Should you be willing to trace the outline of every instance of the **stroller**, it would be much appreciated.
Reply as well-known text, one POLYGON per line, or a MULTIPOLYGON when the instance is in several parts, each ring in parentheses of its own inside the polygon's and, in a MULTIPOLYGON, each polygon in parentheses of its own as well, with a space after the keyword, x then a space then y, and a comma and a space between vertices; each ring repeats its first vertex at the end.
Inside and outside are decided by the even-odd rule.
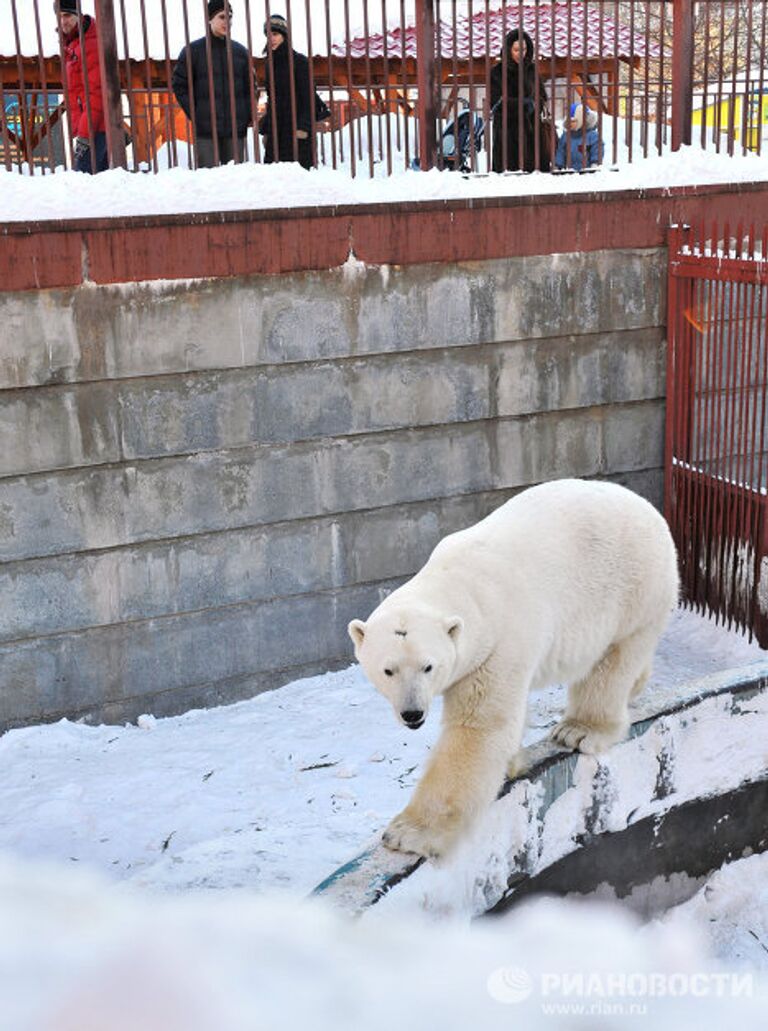
POLYGON ((464 172, 471 172, 471 138, 474 137, 474 153, 481 152, 485 125, 481 116, 470 111, 468 101, 460 97, 460 102, 463 107, 455 120, 451 120, 446 126, 442 136, 442 151, 445 167, 451 170, 458 170, 464 172))
MULTIPOLYGON (((442 166, 449 170, 468 172, 472 171, 470 160, 471 156, 471 139, 474 135, 474 152, 479 153, 482 149, 485 124, 481 116, 470 111, 468 101, 464 98, 459 98, 459 102, 463 109, 459 113, 456 119, 451 119, 445 126, 441 140, 442 166)), ((414 158, 411 163, 411 169, 420 170, 420 162, 418 158, 414 158)))

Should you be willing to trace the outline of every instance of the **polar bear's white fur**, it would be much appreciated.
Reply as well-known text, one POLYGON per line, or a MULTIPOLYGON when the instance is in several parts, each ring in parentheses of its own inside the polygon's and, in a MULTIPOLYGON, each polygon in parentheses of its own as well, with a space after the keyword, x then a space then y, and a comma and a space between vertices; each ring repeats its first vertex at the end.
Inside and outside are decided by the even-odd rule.
POLYGON ((588 753, 600 753, 625 736, 629 726, 628 702, 647 681, 656 645, 679 595, 675 548, 665 520, 648 502, 623 487, 603 482, 560 480, 527 489, 474 526, 442 539, 423 568, 375 609, 367 621, 353 620, 348 629, 364 672, 412 730, 423 724, 433 697, 444 695, 443 731, 409 805, 388 826, 383 841, 392 848, 434 857, 445 853, 478 812, 494 800, 506 772, 516 773, 529 691, 554 683, 569 683, 567 712, 552 734, 556 743, 588 753))

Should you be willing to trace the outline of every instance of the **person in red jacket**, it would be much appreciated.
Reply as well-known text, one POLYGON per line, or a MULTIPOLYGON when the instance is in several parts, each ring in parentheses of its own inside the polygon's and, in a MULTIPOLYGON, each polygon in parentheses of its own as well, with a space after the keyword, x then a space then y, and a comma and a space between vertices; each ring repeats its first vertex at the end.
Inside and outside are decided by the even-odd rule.
POLYGON ((62 39, 65 58, 65 95, 71 135, 74 141, 74 170, 92 173, 103 171, 109 167, 102 86, 99 64, 98 36, 94 19, 88 15, 78 14, 78 0, 55 0, 54 6, 62 39))

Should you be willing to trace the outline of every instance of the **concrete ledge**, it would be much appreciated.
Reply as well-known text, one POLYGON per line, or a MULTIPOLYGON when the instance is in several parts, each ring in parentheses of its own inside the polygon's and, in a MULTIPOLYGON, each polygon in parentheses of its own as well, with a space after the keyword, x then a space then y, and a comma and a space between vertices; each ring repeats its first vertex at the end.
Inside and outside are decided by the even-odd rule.
MULTIPOLYGON (((670 811, 698 799, 712 799, 748 785, 761 785, 768 775, 764 743, 768 729, 768 661, 733 670, 640 697, 629 739, 598 759, 564 751, 544 741, 525 750, 529 768, 525 774, 505 784, 495 804, 457 854, 438 865, 407 854, 391 852, 380 845, 367 850, 330 875, 314 891, 348 912, 360 914, 375 904, 445 913, 459 911, 475 916, 510 905, 516 892, 522 893, 558 861, 588 845, 594 860, 602 835, 615 834, 647 817, 661 823, 670 811)), ((673 854, 666 857, 666 870, 686 872, 682 850, 678 864, 673 854)), ((768 840, 762 824, 753 837, 767 846, 768 840)), ((739 835, 724 836, 725 848, 739 835)), ((633 882, 640 884, 641 870, 633 882)))

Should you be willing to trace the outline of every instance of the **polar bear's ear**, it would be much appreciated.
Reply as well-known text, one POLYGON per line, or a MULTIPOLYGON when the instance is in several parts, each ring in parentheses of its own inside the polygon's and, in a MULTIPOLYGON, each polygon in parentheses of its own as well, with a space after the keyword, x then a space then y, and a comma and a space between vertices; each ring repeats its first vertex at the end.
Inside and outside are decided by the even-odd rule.
POLYGON ((365 623, 359 619, 353 619, 348 625, 348 633, 354 644, 357 647, 361 646, 365 635, 365 623))
POLYGON ((464 623, 461 617, 457 616, 447 617, 444 620, 444 627, 449 636, 456 640, 463 629, 464 623))

